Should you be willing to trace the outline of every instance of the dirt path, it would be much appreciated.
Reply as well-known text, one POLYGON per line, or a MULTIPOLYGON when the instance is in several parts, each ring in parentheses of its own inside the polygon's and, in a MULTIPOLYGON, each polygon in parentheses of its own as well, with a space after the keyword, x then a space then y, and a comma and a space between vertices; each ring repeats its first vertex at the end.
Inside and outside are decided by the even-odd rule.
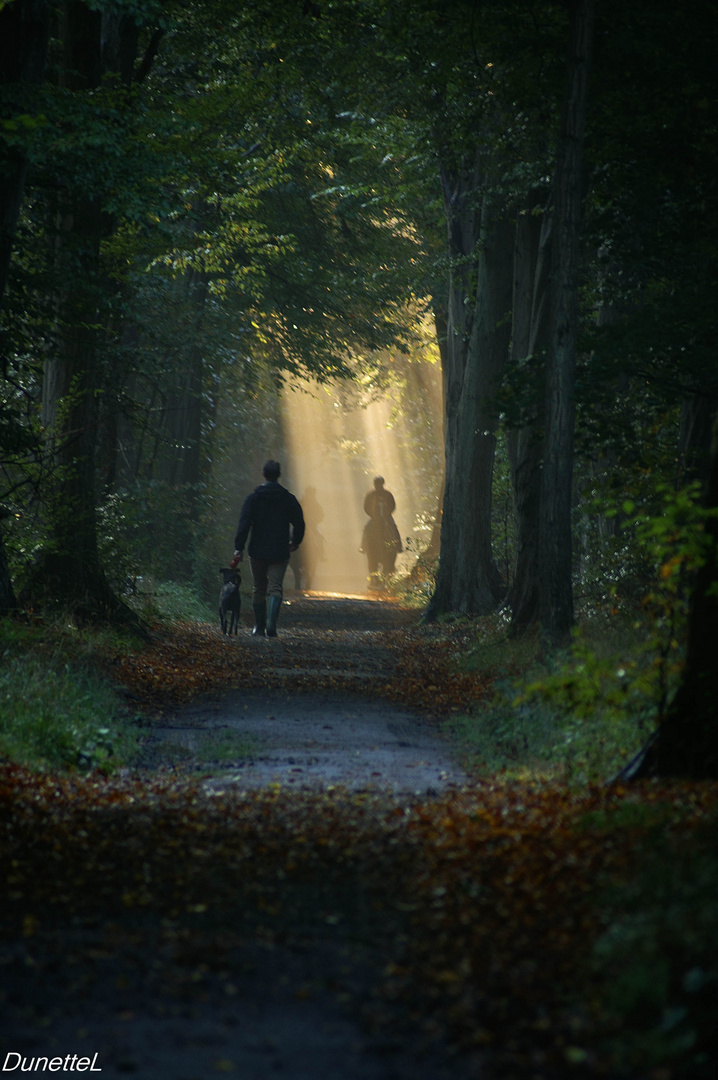
MULTIPOLYGON (((492 777, 465 778, 441 732, 443 719, 480 703, 492 689, 491 670, 466 671, 455 661, 479 630, 475 623, 420 628, 416 613, 355 598, 293 597, 284 610, 278 641, 253 640, 246 622, 238 638, 224 639, 215 625, 175 624, 135 654, 106 659, 134 710, 142 710, 143 751, 136 769, 115 777, 39 774, 0 760, 0 1072, 99 1071, 106 1080, 208 1080, 223 1074, 247 1080, 593 1080, 613 1075, 615 1030, 595 970, 596 952, 621 895, 630 899, 637 873, 653 875, 652 852, 665 848, 672 860, 694 834, 698 854, 712 843, 716 791, 678 785, 641 792, 605 786, 579 792, 560 784, 492 777), (665 821, 665 840, 648 838, 665 821)), ((642 1068, 620 1074, 649 1080, 642 1068)))
POLYGON ((229 937, 221 959, 216 956, 216 945, 195 932, 182 955, 170 958, 159 921, 153 926, 100 928, 43 935, 2 948, 3 974, 11 976, 0 1024, 1 1060, 17 1068, 19 1054, 27 1072, 40 1057, 84 1059, 107 1080, 135 1077, 139 1080, 207 1080, 224 1074, 246 1080, 440 1080, 462 1080, 477 1075, 472 1067, 452 1059, 434 1042, 423 1041, 411 1027, 382 1024, 378 1031, 372 1013, 372 989, 382 968, 381 928, 342 926, 336 934, 328 923, 322 935, 308 922, 281 940, 229 937))
POLYGON ((217 648, 230 653, 234 649, 262 683, 206 695, 158 719, 146 740, 144 765, 184 767, 208 774, 205 786, 208 791, 245 790, 276 784, 302 790, 321 790, 341 786, 351 790, 394 791, 430 796, 465 783, 467 778, 434 720, 389 701, 376 690, 397 679, 396 631, 416 624, 419 616, 394 604, 363 599, 295 595, 283 605, 278 639, 253 639, 246 623, 237 637, 222 639, 217 628, 217 648))
POLYGON ((420 718, 389 703, 367 700, 355 694, 310 693, 294 695, 279 691, 232 691, 223 696, 206 698, 180 712, 153 737, 158 741, 152 749, 169 761, 183 760, 213 775, 204 782, 205 790, 215 792, 233 789, 243 791, 274 784, 305 790, 319 790, 340 786, 353 790, 390 790, 428 796, 465 782, 465 776, 432 726, 420 718))
POLYGON ((402 939, 413 904, 395 902, 385 885, 369 885, 371 871, 336 871, 320 848, 318 869, 296 879, 279 868, 277 883, 264 881, 266 857, 246 865, 234 889, 226 867, 213 861, 192 885, 207 899, 201 903, 160 900, 176 886, 155 883, 168 873, 144 832, 157 828, 163 844, 177 845, 171 877, 194 880, 205 828, 220 830, 220 851, 233 846, 231 821, 223 825, 222 805, 241 822, 268 784, 299 804, 308 821, 344 789, 349 813, 377 815, 376 845, 388 855, 395 806, 434 797, 466 779, 431 716, 390 699, 401 674, 399 637, 417 624, 417 615, 392 604, 363 600, 296 596, 283 606, 278 640, 253 640, 246 621, 238 638, 222 638, 217 626, 193 629, 187 641, 170 643, 139 663, 128 682, 152 705, 139 776, 197 781, 197 796, 168 797, 153 810, 136 799, 89 813, 65 803, 70 822, 67 847, 51 841, 47 858, 60 878, 58 858, 69 865, 68 899, 30 900, 45 887, 37 878, 18 899, 23 936, 0 940, 0 1040, 3 1061, 29 1071, 33 1057, 90 1063, 108 1080, 206 1080, 224 1074, 247 1080, 462 1080, 479 1075, 477 1061, 448 1054, 441 1035, 417 1028, 405 1009, 375 994, 402 939), (203 678, 210 690, 184 705, 162 697, 168 670, 175 680, 203 678), (175 827, 179 836, 198 834, 198 841, 173 841, 175 827), (138 888, 154 899, 132 900, 138 888), (96 854, 105 841, 106 818, 108 853, 96 854))

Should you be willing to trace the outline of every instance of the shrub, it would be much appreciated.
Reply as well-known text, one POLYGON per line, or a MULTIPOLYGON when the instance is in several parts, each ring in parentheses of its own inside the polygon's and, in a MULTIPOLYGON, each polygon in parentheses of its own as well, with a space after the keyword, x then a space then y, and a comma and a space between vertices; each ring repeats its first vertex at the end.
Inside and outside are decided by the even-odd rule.
POLYGON ((98 676, 79 666, 49 658, 32 642, 19 646, 16 639, 11 647, 7 641, 8 635, 2 634, 5 639, 0 674, 0 756, 36 768, 90 770, 96 768, 112 770, 126 763, 136 751, 137 735, 131 720, 114 690, 98 676))
POLYGON ((644 622, 614 623, 607 632, 604 619, 587 623, 566 652, 543 659, 536 640, 522 642, 490 640, 476 647, 464 663, 484 670, 495 679, 493 697, 472 715, 452 722, 472 761, 481 772, 505 771, 520 777, 526 773, 550 775, 577 784, 609 778, 638 749, 653 728, 663 691, 662 674, 656 666, 644 622))

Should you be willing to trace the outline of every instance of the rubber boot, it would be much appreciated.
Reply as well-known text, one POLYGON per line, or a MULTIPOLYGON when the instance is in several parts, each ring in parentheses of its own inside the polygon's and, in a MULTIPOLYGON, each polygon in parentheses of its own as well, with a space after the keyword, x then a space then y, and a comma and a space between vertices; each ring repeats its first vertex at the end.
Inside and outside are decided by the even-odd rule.
POLYGON ((276 625, 280 607, 282 602, 282 598, 277 596, 270 596, 268 600, 267 611, 268 610, 266 632, 268 637, 277 637, 277 632, 276 625))
POLYGON ((265 636, 266 621, 267 613, 267 606, 266 601, 253 602, 253 607, 255 619, 255 625, 252 632, 253 636, 265 636))

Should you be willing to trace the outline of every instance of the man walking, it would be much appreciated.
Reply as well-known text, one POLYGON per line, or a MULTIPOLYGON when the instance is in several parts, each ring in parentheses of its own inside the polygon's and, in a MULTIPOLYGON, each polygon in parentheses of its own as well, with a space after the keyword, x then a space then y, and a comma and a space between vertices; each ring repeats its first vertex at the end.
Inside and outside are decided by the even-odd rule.
POLYGON ((296 550, 303 539, 305 526, 302 508, 294 495, 278 483, 281 470, 278 462, 269 459, 263 466, 264 482, 249 495, 243 504, 235 538, 235 554, 233 565, 242 560, 245 543, 250 535, 248 551, 253 579, 253 604, 255 619, 254 636, 277 637, 277 620, 283 596, 283 581, 291 552, 296 550))

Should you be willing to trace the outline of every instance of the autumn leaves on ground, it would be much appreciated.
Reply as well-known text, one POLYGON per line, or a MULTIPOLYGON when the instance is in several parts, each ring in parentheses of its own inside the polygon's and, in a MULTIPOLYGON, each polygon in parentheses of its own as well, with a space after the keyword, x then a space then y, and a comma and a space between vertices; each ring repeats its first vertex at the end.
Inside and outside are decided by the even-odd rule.
MULTIPOLYGON (((441 797, 371 790, 286 791, 277 786, 245 794, 207 796, 197 776, 179 771, 137 771, 121 776, 35 775, 6 763, 0 772, 4 859, 8 896, 2 919, 4 1053, 85 1053, 110 1021, 127 1029, 172 1015, 190 1026, 208 1011, 229 1030, 273 983, 286 989, 285 1007, 313 1024, 317 1009, 337 1008, 363 1031, 363 1076, 417 1078, 627 1076, 669 1080, 692 1047, 700 1046, 692 1076, 709 1076, 699 1008, 686 1035, 685 978, 699 995, 711 974, 689 958, 649 957, 633 978, 676 980, 674 1017, 650 1016, 651 988, 626 989, 624 1014, 608 999, 633 958, 609 947, 620 896, 633 888, 654 845, 662 845, 664 863, 711 846, 717 805, 714 785, 575 790, 479 775, 462 789, 441 797), (649 1034, 634 1047, 623 1028, 634 1025, 649 1034), (608 959, 596 966, 597 942, 608 959)), ((123 684, 149 729, 158 714, 222 686, 283 687, 296 694, 341 688, 382 696, 441 724, 455 712, 476 710, 491 692, 489 677, 459 671, 456 657, 471 627, 419 627, 417 615, 394 605, 369 605, 347 625, 344 608, 315 601, 284 611, 285 642, 252 642, 245 625, 238 639, 223 639, 215 627, 190 623, 155 632, 152 644, 109 662, 113 678, 123 684)), ((212 1051, 206 1073, 179 1060, 166 1075, 182 1080, 220 1073, 265 1076, 236 1058, 229 1035, 225 1050, 212 1051)), ((106 1067, 150 1078, 137 1043, 134 1058, 107 1059, 106 1067)))

